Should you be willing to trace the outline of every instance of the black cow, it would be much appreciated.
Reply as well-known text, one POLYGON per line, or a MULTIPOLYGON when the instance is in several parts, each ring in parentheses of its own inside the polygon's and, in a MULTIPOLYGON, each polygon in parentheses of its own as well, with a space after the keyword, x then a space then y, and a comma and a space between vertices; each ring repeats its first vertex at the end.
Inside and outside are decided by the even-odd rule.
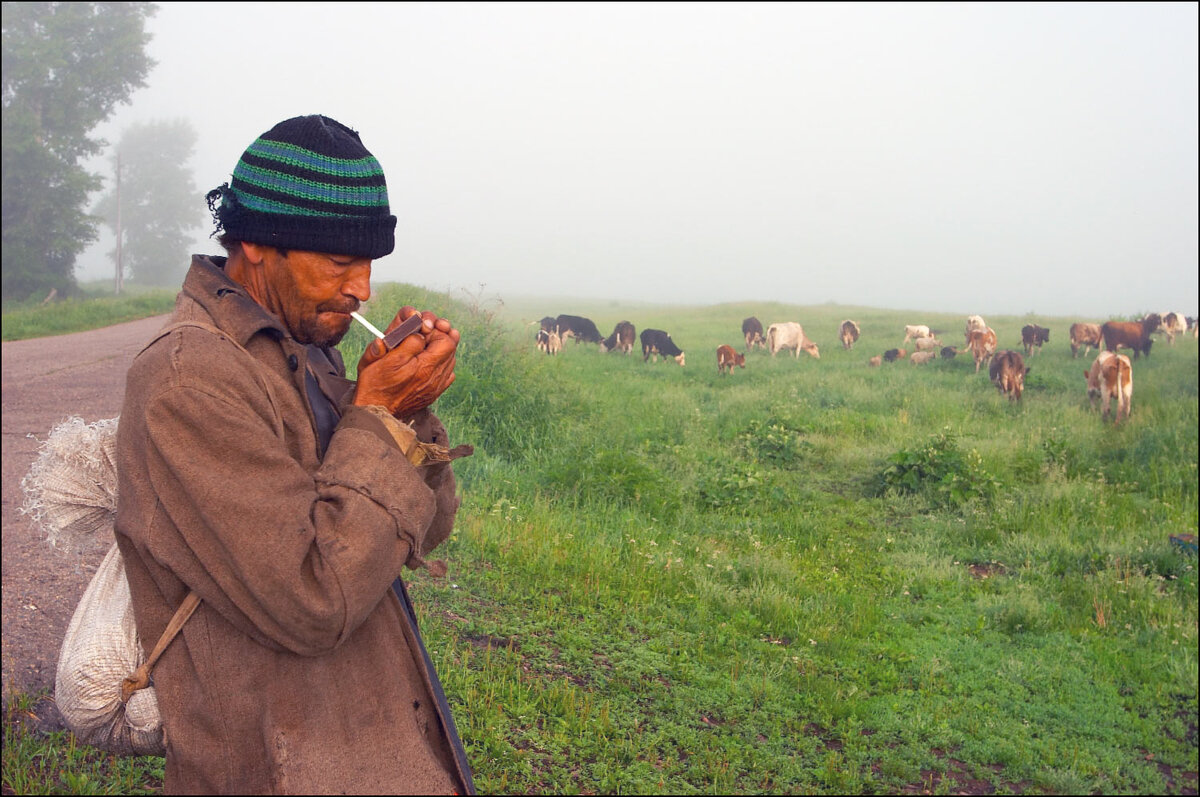
POLYGON ((659 354, 673 357, 681 366, 685 366, 685 353, 674 343, 669 334, 662 330, 650 329, 644 329, 640 336, 642 346, 644 362, 648 360, 651 354, 655 354, 655 362, 657 362, 659 354))
POLYGON ((1035 324, 1025 325, 1022 329, 1022 339, 1026 356, 1030 356, 1034 347, 1040 351, 1041 346, 1049 341, 1049 330, 1040 326, 1035 324))
POLYGON ((956 356, 958 352, 956 348, 952 346, 946 346, 941 349, 940 355, 942 359, 952 359, 956 356))
POLYGON ((564 340, 568 337, 573 337, 577 343, 581 342, 590 343, 601 343, 603 338, 594 323, 588 318, 564 314, 558 316, 556 320, 556 329, 560 337, 564 340))
POLYGON ((749 351, 756 345, 766 350, 766 344, 763 327, 758 318, 752 316, 745 319, 742 323, 742 330, 746 345, 746 350, 749 351))

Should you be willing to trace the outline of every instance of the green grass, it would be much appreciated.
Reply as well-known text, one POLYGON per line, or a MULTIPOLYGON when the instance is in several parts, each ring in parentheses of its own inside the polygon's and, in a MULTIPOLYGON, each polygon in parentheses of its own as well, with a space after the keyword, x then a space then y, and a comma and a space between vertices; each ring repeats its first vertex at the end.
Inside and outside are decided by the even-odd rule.
POLYGON ((177 291, 162 289, 139 289, 133 288, 118 296, 106 294, 97 289, 83 293, 80 297, 60 300, 43 305, 39 299, 16 303, 5 302, 0 323, 0 336, 5 341, 9 341, 79 332, 166 313, 172 310, 177 291))
MULTIPOLYGON (((1168 543, 1168 534, 1197 531, 1197 344, 1191 337, 1134 362, 1133 418, 1119 426, 1102 423, 1084 393, 1085 359, 1071 359, 1065 329, 1075 318, 989 317, 1003 348, 1019 348, 1019 328, 1032 320, 1052 329, 1052 342, 1034 357, 1023 401, 1009 403, 967 357, 913 368, 907 361, 870 369, 866 359, 901 343, 904 323, 928 323, 957 345, 966 317, 858 308, 743 304, 708 307, 513 304, 471 308, 403 285, 384 288, 368 314, 378 324, 403 302, 435 307, 464 330, 457 381, 437 407, 456 442, 474 442, 477 454, 456 464, 464 497, 455 533, 439 552, 452 566, 444 581, 413 573, 411 586, 424 631, 483 793, 897 793, 901 792, 1188 793, 1197 772, 1197 562, 1168 543), (537 352, 528 322, 561 312, 588 314, 605 334, 620 320, 666 329, 688 354, 686 368, 569 343, 557 358, 537 352), (751 313, 766 323, 797 319, 821 348, 821 360, 750 353, 746 369, 718 377, 714 348, 740 342, 740 320, 751 313), (863 339, 848 353, 837 342, 838 323, 848 316, 860 322, 863 339)), ((346 352, 360 351, 366 336, 345 341, 346 352)))

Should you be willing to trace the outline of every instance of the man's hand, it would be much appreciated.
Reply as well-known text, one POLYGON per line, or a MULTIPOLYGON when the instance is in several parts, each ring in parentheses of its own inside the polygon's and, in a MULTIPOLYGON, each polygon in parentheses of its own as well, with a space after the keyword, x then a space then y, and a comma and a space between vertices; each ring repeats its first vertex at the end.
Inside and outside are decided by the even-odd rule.
MULTIPOLYGON (((353 403, 357 405, 383 405, 397 418, 403 419, 433 403, 454 381, 455 354, 461 334, 446 320, 429 311, 420 312, 424 322, 420 330, 406 338, 389 352, 382 339, 376 339, 368 345, 359 362, 356 391, 353 403)), ((396 315, 385 331, 390 332, 419 311, 406 305, 396 315)))

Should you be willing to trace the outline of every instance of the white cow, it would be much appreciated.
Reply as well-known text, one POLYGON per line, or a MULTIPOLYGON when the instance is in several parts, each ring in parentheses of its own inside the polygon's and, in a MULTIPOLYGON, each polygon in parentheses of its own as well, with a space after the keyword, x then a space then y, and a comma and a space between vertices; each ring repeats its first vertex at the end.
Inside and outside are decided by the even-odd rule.
POLYGON ((983 318, 978 315, 972 315, 967 318, 965 333, 965 337, 968 343, 972 332, 977 330, 982 331, 988 328, 983 318))
POLYGON ((813 357, 819 360, 819 351, 817 345, 806 337, 800 324, 793 322, 783 322, 770 325, 767 331, 767 348, 773 356, 783 349, 793 349, 797 358, 802 349, 813 357))
POLYGON ((1185 334, 1187 330, 1187 323, 1185 318, 1182 314, 1170 311, 1161 314, 1162 321, 1159 331, 1163 332, 1166 336, 1170 345, 1173 345, 1176 336, 1185 334))
POLYGON ((926 325, 905 325, 905 337, 901 345, 912 339, 930 337, 931 335, 930 328, 926 325))

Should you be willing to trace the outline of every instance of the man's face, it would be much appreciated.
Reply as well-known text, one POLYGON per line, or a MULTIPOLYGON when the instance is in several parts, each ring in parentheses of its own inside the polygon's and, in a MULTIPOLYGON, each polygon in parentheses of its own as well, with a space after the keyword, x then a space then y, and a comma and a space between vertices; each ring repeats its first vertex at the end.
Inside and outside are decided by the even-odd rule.
POLYGON ((370 296, 371 259, 355 256, 289 250, 286 256, 274 249, 268 249, 264 264, 268 291, 267 308, 278 316, 297 341, 325 346, 336 345, 349 329, 352 319, 349 313, 358 309, 370 296))

